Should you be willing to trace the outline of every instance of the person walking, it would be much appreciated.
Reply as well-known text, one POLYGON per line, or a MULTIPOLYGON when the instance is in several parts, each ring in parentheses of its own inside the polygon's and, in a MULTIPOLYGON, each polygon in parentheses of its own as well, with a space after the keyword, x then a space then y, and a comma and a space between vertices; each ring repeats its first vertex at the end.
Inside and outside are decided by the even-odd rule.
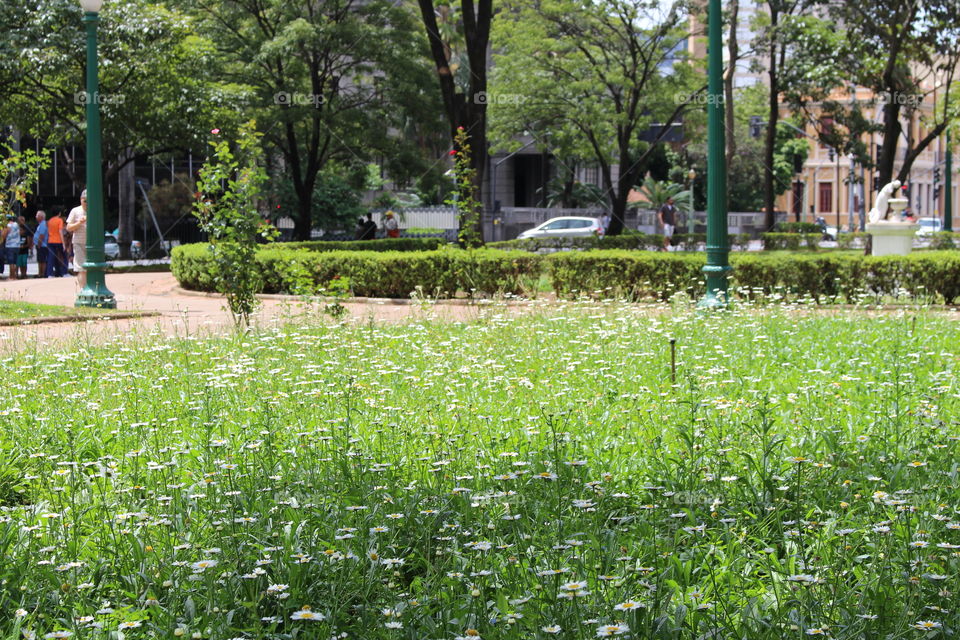
POLYGON ((393 211, 388 210, 385 214, 386 218, 384 223, 384 227, 386 234, 389 238, 399 238, 400 236, 399 226, 393 211))
POLYGON ((66 229, 72 236, 73 264, 78 276, 78 285, 82 290, 86 285, 86 273, 83 265, 86 261, 86 227, 87 193, 85 189, 80 195, 80 205, 71 209, 66 222, 66 229))
POLYGON ((3 249, 5 262, 9 265, 9 280, 16 280, 18 271, 18 258, 20 246, 20 229, 15 215, 7 215, 7 223, 2 232, 3 249))
POLYGON ((658 210, 658 220, 663 229, 664 242, 663 251, 668 251, 671 243, 671 239, 675 229, 676 219, 676 208, 672 197, 667 199, 665 204, 658 210))
POLYGON ((48 237, 48 229, 46 221, 46 215, 43 210, 39 210, 36 215, 36 220, 38 224, 37 228, 33 236, 33 242, 35 250, 38 267, 38 278, 47 278, 46 267, 48 247, 47 245, 48 237))
POLYGON ((54 209, 50 218, 47 224, 47 254, 46 277, 62 277, 66 275, 66 255, 64 250, 63 237, 64 223, 59 209, 54 209))
POLYGON ((362 240, 371 240, 376 239, 377 228, 377 224, 373 220, 373 213, 368 211, 367 215, 367 219, 364 224, 365 226, 365 232, 362 240))
POLYGON ((20 279, 27 279, 27 268, 30 252, 33 247, 33 231, 28 227, 24 216, 19 216, 18 220, 20 244, 17 259, 17 265, 20 279))

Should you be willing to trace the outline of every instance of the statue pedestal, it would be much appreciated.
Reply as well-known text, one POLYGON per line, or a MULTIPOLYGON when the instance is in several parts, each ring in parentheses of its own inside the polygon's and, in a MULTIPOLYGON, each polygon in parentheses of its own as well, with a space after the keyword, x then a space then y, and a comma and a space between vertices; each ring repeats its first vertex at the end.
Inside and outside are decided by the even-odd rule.
POLYGON ((865 229, 872 237, 872 256, 895 255, 908 255, 912 249, 914 236, 921 226, 915 223, 907 222, 882 221, 866 224, 865 229))

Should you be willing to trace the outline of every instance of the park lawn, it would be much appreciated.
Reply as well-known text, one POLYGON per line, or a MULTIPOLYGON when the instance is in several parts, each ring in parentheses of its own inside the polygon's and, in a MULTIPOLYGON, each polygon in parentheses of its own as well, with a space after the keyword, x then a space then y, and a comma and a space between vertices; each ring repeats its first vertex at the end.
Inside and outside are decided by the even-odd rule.
POLYGON ((67 307, 8 300, 0 300, 0 322, 7 322, 21 320, 27 321, 42 318, 73 318, 100 317, 114 315, 127 312, 108 309, 99 309, 84 307, 67 307))
POLYGON ((229 339, 115 340, 101 347, 25 354, 4 371, 9 390, 32 389, 37 379, 57 379, 58 393, 13 392, 0 414, 0 637, 149 638, 589 638, 611 636, 663 638, 907 638, 955 634, 960 620, 953 594, 960 590, 960 479, 957 472, 960 326, 954 318, 920 309, 883 315, 747 309, 714 315, 611 303, 565 303, 542 313, 515 313, 493 306, 472 323, 415 322, 392 327, 369 323, 279 328, 229 339), (671 371, 670 339, 676 339, 676 371, 671 371))

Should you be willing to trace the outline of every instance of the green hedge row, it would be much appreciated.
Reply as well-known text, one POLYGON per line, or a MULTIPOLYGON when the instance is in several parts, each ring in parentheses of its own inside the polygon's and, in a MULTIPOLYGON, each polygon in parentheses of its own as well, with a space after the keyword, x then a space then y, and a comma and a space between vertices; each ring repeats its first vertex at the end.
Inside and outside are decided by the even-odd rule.
POLYGON ((956 249, 960 244, 960 233, 954 232, 937 232, 930 235, 930 248, 934 250, 941 250, 956 249))
POLYGON ((782 233, 797 233, 801 234, 822 233, 822 231, 817 224, 808 222, 777 222, 773 228, 773 232, 782 233))
POLYGON ((447 244, 446 240, 440 237, 408 238, 387 238, 371 240, 353 241, 310 241, 279 243, 271 245, 291 249, 304 249, 316 252, 341 251, 430 251, 439 249, 447 244))
MULTIPOLYGON (((900 296, 904 290, 913 295, 935 296, 950 305, 960 294, 960 252, 932 251, 900 256, 873 257, 853 254, 731 254, 731 286, 747 298, 776 293, 789 298, 812 298, 821 302, 835 301, 854 302, 865 294, 877 296, 900 296)), ((704 285, 701 270, 705 262, 703 254, 650 254, 610 251, 554 254, 548 257, 546 263, 553 286, 558 295, 567 296, 600 292, 605 295, 666 299, 679 290, 693 296, 702 296, 704 285)))
POLYGON ((802 249, 816 251, 822 238, 822 233, 818 231, 817 233, 789 233, 769 232, 760 234, 763 245, 763 250, 767 251, 776 250, 783 250, 794 251, 802 249))
MULTIPOLYGON (((257 261, 263 275, 265 293, 313 293, 338 277, 348 278, 354 296, 406 298, 420 288, 428 296, 448 297, 461 292, 469 295, 534 294, 542 272, 547 273, 558 296, 595 295, 601 297, 618 297, 667 299, 678 290, 693 296, 703 295, 703 254, 641 252, 624 250, 559 252, 546 256, 517 251, 444 249, 426 252, 315 252, 271 246, 258 250, 257 261)), ((857 302, 863 295, 900 296, 904 291, 951 304, 960 296, 960 251, 925 251, 903 256, 876 257, 841 253, 780 254, 731 253, 731 287, 747 298, 775 294, 791 299, 812 298, 821 302, 857 302)), ((183 287, 213 291, 211 272, 215 267, 205 244, 179 246, 174 250, 170 269, 183 287)))
MULTIPOLYGON (((664 245, 664 236, 657 234, 646 234, 634 232, 615 236, 596 236, 519 239, 487 243, 488 248, 537 252, 543 250, 660 250, 664 245)), ((706 242, 706 234, 702 233, 689 234, 685 233, 674 233, 671 244, 684 250, 692 251, 706 242)), ((731 248, 745 250, 749 243, 750 234, 730 234, 728 238, 731 248)))
MULTIPOLYGON (((308 294, 326 286, 336 277, 348 278, 353 296, 406 298, 419 289, 427 296, 450 297, 460 292, 473 296, 488 296, 505 293, 517 295, 534 293, 540 277, 542 257, 535 254, 484 249, 466 251, 452 248, 420 252, 376 252, 340 251, 318 252, 273 245, 259 249, 256 259, 262 273, 264 293, 308 294)), ((172 254, 171 271, 183 287, 196 290, 213 291, 213 282, 209 274, 215 267, 206 244, 195 244, 177 247, 172 254)))

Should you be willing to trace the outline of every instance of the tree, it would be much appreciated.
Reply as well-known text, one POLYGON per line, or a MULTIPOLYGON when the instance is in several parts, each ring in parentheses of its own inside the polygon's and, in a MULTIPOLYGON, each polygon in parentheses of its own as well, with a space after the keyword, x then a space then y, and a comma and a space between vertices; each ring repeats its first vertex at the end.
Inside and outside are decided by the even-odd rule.
POLYGON ((392 92, 397 86, 393 78, 404 77, 411 65, 407 61, 418 59, 420 41, 414 14, 409 8, 387 0, 232 0, 181 0, 201 21, 204 32, 216 43, 220 61, 219 70, 226 79, 248 88, 253 96, 252 108, 269 146, 279 151, 279 171, 290 178, 297 200, 294 235, 301 240, 309 238, 312 222, 312 205, 319 177, 332 161, 340 166, 356 165, 362 167, 391 139, 387 128, 394 122, 389 108, 392 92))
MULTIPOLYGON (((210 72, 209 45, 195 34, 187 18, 178 12, 147 0, 104 3, 98 35, 100 95, 92 98, 100 101, 105 179, 108 183, 131 167, 136 155, 181 151, 199 147, 211 120, 233 112, 231 94, 210 72)), ((77 159, 70 154, 70 145, 85 144, 85 92, 85 38, 81 7, 73 0, 40 0, 32 3, 3 3, 0 7, 0 23, 13 26, 0 32, 0 85, 5 93, 0 109, 0 120, 51 145, 57 145, 70 178, 80 187, 86 177, 75 168, 77 159)), ((128 255, 134 217, 133 176, 129 171, 120 205, 120 243, 122 255, 128 255)))
MULTIPOLYGON (((612 211, 609 235, 621 233, 629 191, 640 181, 645 160, 669 129, 663 127, 650 143, 639 140, 652 123, 673 123, 686 110, 695 91, 684 91, 702 80, 689 64, 671 64, 686 33, 681 27, 685 14, 679 2, 661 12, 659 2, 635 0, 543 0, 534 4, 512 0, 499 15, 495 27, 500 52, 495 54, 495 110, 515 111, 514 115, 504 117, 504 122, 527 123, 546 140, 560 138, 568 149, 576 149, 571 155, 590 158, 599 168, 612 211)), ((523 130, 502 132, 520 135, 523 130)))
MULTIPOLYGON (((460 0, 459 6, 452 0, 417 0, 435 66, 444 108, 450 128, 450 139, 455 153, 460 150, 456 142, 458 136, 470 146, 471 187, 460 186, 459 201, 480 202, 484 177, 488 160, 487 129, 487 54, 490 37, 492 17, 492 0, 460 0)), ((460 227, 465 236, 483 243, 483 230, 480 212, 460 209, 460 227)))
POLYGON ((876 161, 879 184, 886 184, 892 180, 898 156, 903 157, 896 179, 906 182, 915 159, 945 132, 957 110, 956 81, 960 67, 960 5, 954 0, 894 0, 878 3, 867 0, 850 0, 829 5, 828 21, 807 20, 794 38, 796 55, 802 63, 787 95, 793 107, 804 110, 812 121, 821 125, 820 132, 824 141, 845 142, 870 166, 870 153, 858 141, 863 132, 876 132, 883 135, 876 161), (851 85, 866 87, 874 94, 870 103, 883 105, 879 125, 868 122, 862 115, 864 103, 854 99, 849 90, 851 85), (897 153, 903 138, 903 119, 912 122, 920 117, 925 135, 916 140, 910 131, 903 152, 897 153), (930 116, 918 109, 929 98, 935 105, 930 116), (845 92, 847 96, 839 100, 830 94, 845 92), (838 31, 832 27, 838 23, 845 28, 838 31))

